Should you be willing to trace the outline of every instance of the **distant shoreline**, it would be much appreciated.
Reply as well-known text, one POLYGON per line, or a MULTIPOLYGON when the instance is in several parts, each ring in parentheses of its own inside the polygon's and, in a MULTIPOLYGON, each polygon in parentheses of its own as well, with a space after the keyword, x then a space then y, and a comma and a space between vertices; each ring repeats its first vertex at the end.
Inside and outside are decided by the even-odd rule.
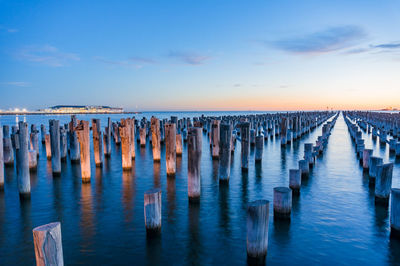
POLYGON ((140 114, 143 112, 69 112, 61 113, 43 112, 2 112, 1 114, 0 112, 0 116, 11 115, 65 115, 82 114, 86 114, 84 115, 91 114, 140 114))

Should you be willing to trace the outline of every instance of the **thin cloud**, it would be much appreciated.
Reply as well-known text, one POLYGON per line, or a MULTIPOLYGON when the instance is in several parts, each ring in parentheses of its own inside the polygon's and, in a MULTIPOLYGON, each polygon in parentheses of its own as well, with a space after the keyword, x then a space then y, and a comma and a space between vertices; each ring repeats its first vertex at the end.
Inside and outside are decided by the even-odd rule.
POLYGON ((153 64, 157 63, 157 61, 153 59, 144 57, 140 57, 134 56, 132 57, 130 57, 129 60, 134 62, 146 64, 153 64))
POLYGON ((8 82, 1 82, 0 84, 10 86, 22 87, 26 87, 30 86, 30 83, 29 82, 15 81, 12 81, 8 82))
POLYGON ((193 65, 199 65, 203 64, 208 60, 212 58, 210 56, 202 55, 196 53, 188 52, 174 51, 170 51, 170 52, 168 55, 169 57, 177 59, 181 61, 186 64, 193 65))
POLYGON ((94 59, 102 63, 113 66, 120 66, 137 68, 138 69, 143 67, 142 65, 136 64, 131 61, 125 60, 112 60, 96 56, 98 57, 94 57, 94 59))
POLYGON ((368 53, 372 54, 391 53, 396 53, 400 51, 400 42, 391 42, 391 43, 371 44, 367 47, 363 47, 349 50, 344 52, 346 53, 344 54, 357 54, 368 53))
POLYGON ((349 26, 334 27, 303 36, 282 39, 272 42, 272 45, 278 49, 291 53, 304 54, 318 54, 331 52, 350 47, 358 43, 366 37, 366 34, 362 28, 352 25, 347 25, 349 26))
POLYGON ((12 28, 8 28, 4 26, 0 25, 0 31, 4 31, 10 33, 14 33, 18 32, 18 29, 12 28))
POLYGON ((80 60, 79 56, 73 53, 66 53, 61 51, 57 48, 53 46, 49 45, 45 45, 43 46, 31 46, 25 47, 17 52, 17 56, 20 60, 37 63, 49 66, 56 67, 61 67, 66 65, 72 61, 78 61, 80 60))

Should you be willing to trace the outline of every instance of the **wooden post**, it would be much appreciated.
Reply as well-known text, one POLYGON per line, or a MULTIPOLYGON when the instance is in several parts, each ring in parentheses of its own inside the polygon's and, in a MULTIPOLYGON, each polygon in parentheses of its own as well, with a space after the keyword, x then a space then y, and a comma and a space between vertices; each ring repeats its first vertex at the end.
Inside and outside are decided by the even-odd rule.
POLYGON ((48 160, 51 160, 51 145, 50 136, 51 135, 47 134, 45 136, 45 142, 46 152, 46 156, 48 160))
POLYGON ((263 154, 264 140, 264 136, 262 135, 257 135, 255 139, 255 162, 261 163, 263 154))
POLYGON ((371 183, 375 183, 375 180, 377 175, 377 171, 378 165, 384 164, 383 163, 383 159, 379 157, 373 156, 370 157, 369 166, 369 180, 371 183))
POLYGON ((111 132, 112 126, 111 119, 112 118, 108 117, 108 121, 107 126, 103 135, 104 152, 104 156, 107 157, 109 157, 111 154, 111 137, 112 139, 111 132))
POLYGON ((161 204, 161 189, 157 188, 149 190, 144 193, 144 208, 145 224, 146 230, 148 234, 159 233, 161 230, 161 223, 162 219, 161 210, 162 205, 161 204))
POLYGON ((19 124, 19 129, 16 135, 16 141, 17 165, 18 185, 20 197, 23 198, 30 198, 30 183, 29 162, 28 139, 28 127, 27 123, 21 121, 19 124))
POLYGON ((131 145, 131 157, 133 161, 135 158, 135 127, 136 129, 135 124, 135 120, 136 119, 132 118, 130 120, 130 128, 131 132, 130 137, 131 137, 130 141, 131 145))
POLYGON ((146 145, 146 128, 144 125, 144 128, 140 128, 139 130, 140 140, 140 145, 141 147, 145 147, 146 145))
POLYGON ((188 195, 189 201, 195 202, 200 199, 201 181, 201 165, 202 143, 202 129, 197 127, 192 127, 194 128, 189 128, 188 137, 188 195))
POLYGON ((68 149, 67 136, 67 132, 65 128, 64 127, 60 127, 60 152, 61 160, 64 161, 66 160, 67 156, 68 149))
POLYGON ((304 158, 309 164, 309 166, 312 166, 314 163, 313 148, 313 144, 311 143, 305 143, 304 146, 304 158))
POLYGON ((230 177, 231 157, 232 134, 232 125, 228 124, 220 124, 220 133, 219 142, 220 146, 219 151, 220 149, 219 170, 219 181, 222 182, 228 182, 230 177))
POLYGON ((59 120, 50 120, 49 123, 50 136, 51 152, 51 161, 52 171, 53 175, 60 175, 61 173, 61 164, 60 143, 60 131, 59 120))
POLYGON ((119 131, 121 139, 121 146, 122 166, 123 170, 130 170, 132 167, 131 145, 130 143, 131 139, 131 129, 128 121, 127 123, 126 120, 121 120, 121 126, 119 127, 119 131))
POLYGON ((39 157, 39 140, 38 131, 36 129, 35 125, 32 124, 31 126, 30 141, 30 149, 36 151, 36 156, 39 157))
POLYGON ((71 161, 72 163, 76 163, 79 162, 80 158, 80 145, 79 143, 77 134, 76 129, 75 129, 78 124, 78 122, 76 118, 77 117, 73 115, 72 117, 71 115, 71 121, 69 124, 69 128, 70 148, 70 155, 71 161))
POLYGON ((299 169, 290 169, 289 172, 289 186, 294 192, 298 192, 300 191, 301 183, 301 170, 299 169))
POLYGON ((101 119, 92 119, 92 128, 93 144, 93 148, 95 163, 96 167, 101 167, 103 163, 103 155, 102 136, 100 120, 101 119))
POLYGON ((392 182, 393 168, 393 163, 382 164, 377 166, 377 171, 375 187, 375 200, 386 202, 388 202, 390 194, 392 182))
POLYGON ((165 132, 166 152, 166 165, 167 175, 170 176, 174 176, 176 172, 176 124, 172 123, 166 123, 165 126, 165 132))
POLYGON ((31 150, 27 151, 30 153, 28 153, 29 159, 29 167, 30 171, 35 171, 37 168, 37 155, 35 150, 31 150))
POLYGON ((3 146, 3 130, 0 125, 0 128, 0 162, 0 190, 1 192, 4 188, 4 162, 3 151, 4 153, 3 146))
POLYGON ((45 125, 41 124, 41 140, 42 144, 45 144, 45 141, 46 129, 45 125))
POLYGON ((160 121, 156 117, 152 117, 151 120, 151 126, 152 138, 152 142, 153 160, 156 161, 160 161, 161 159, 161 145, 160 126, 160 121))
POLYGON ((90 162, 90 132, 89 123, 90 122, 81 120, 77 126, 75 128, 80 146, 80 157, 81 171, 82 183, 86 183, 90 182, 91 175, 90 162))
POLYGON ((259 258, 264 259, 267 254, 268 242, 269 215, 269 201, 265 200, 258 200, 249 203, 247 209, 247 253, 248 257, 253 258, 259 258))
POLYGON ((292 206, 292 192, 290 188, 284 187, 275 187, 273 191, 274 191, 273 195, 274 201, 274 218, 288 218, 290 219, 291 210, 292 206))
POLYGON ((182 156, 183 150, 182 139, 182 135, 180 134, 176 134, 176 156, 182 156))
POLYGON ((9 134, 9 127, 8 125, 4 125, 3 128, 3 141, 2 139, 3 145, 3 150, 4 154, 3 155, 4 161, 4 165, 7 166, 13 166, 14 164, 14 151, 12 145, 12 141, 9 134))
POLYGON ((249 164, 250 144, 250 123, 248 122, 243 122, 241 125, 241 135, 240 133, 241 141, 241 165, 242 171, 248 171, 249 164))
POLYGON ((400 238, 400 188, 392 188, 391 191, 391 201, 390 218, 391 234, 400 238))
POLYGON ((373 152, 373 150, 371 149, 364 149, 363 152, 363 168, 364 170, 368 170, 369 169, 369 165, 370 157, 372 156, 373 152))
POLYGON ((287 134, 288 122, 286 117, 282 117, 281 124, 281 145, 284 146, 287 144, 287 134))
POLYGON ((220 121, 218 120, 213 120, 211 128, 211 140, 212 154, 212 158, 214 159, 218 159, 219 157, 219 153, 220 143, 219 145, 220 139, 219 141, 220 133, 220 121))
POLYGON ((61 231, 61 226, 59 221, 52 223, 40 226, 33 229, 33 237, 35 250, 36 264, 38 266, 45 266, 49 265, 60 266, 64 265, 63 258, 62 242, 61 231))
POLYGON ((298 165, 299 163, 299 168, 301 172, 301 175, 304 176, 308 176, 309 174, 310 168, 309 170, 309 165, 308 161, 304 160, 299 160, 298 165))

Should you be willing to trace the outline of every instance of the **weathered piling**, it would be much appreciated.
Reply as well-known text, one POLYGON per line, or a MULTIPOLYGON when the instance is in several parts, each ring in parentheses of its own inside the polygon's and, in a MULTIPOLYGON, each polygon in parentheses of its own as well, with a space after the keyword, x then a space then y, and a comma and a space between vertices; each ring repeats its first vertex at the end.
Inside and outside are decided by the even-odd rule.
POLYGON ((49 265, 60 266, 64 265, 63 258, 62 240, 61 233, 61 226, 59 222, 52 223, 40 226, 33 229, 33 237, 35 250, 36 264, 38 266, 45 266, 49 265))
POLYGON ((45 144, 45 141, 46 129, 45 125, 41 124, 41 140, 42 144, 45 144))
POLYGON ((64 127, 60 127, 60 156, 62 161, 65 161, 67 157, 68 149, 67 136, 67 132, 65 128, 64 127))
POLYGON ((269 216, 269 201, 265 200, 258 200, 249 203, 247 209, 247 256, 251 258, 265 259, 266 254, 267 256, 268 240, 269 216))
POLYGON ((202 143, 202 129, 198 127, 189 128, 188 135, 188 191, 188 195, 189 201, 194 202, 198 201, 200 199, 201 187, 201 165, 202 143))
POLYGON ((301 172, 301 175, 305 177, 309 175, 310 170, 308 161, 304 160, 299 160, 298 165, 299 163, 299 168, 301 172))
POLYGON ((101 128, 100 119, 92 119, 92 128, 93 144, 93 148, 95 163, 96 167, 101 167, 103 163, 103 150, 102 135, 101 128))
POLYGON ((375 186, 375 200, 377 201, 388 202, 390 194, 392 182, 393 168, 393 163, 386 163, 388 164, 384 164, 378 165, 375 186))
POLYGON ((4 189, 4 159, 3 152, 4 154, 3 145, 3 131, 0 126, 1 131, 0 129, 0 191, 4 189))
POLYGON ((90 162, 90 132, 89 123, 90 122, 81 120, 77 126, 75 128, 80 146, 79 145, 80 153, 80 158, 81 172, 82 182, 85 183, 90 182, 91 175, 90 162))
POLYGON ((219 145, 220 139, 220 121, 218 120, 214 120, 211 127, 211 140, 212 154, 212 158, 214 159, 218 159, 219 157, 219 153, 220 143, 219 145))
POLYGON ((289 172, 289 186, 293 191, 294 192, 298 193, 300 191, 301 183, 301 170, 299 169, 290 169, 289 172))
POLYGON ((30 141, 30 149, 36 151, 36 156, 39 157, 39 140, 38 131, 36 129, 35 125, 32 124, 31 126, 30 141))
POLYGON ((51 161, 52 171, 53 175, 60 175, 61 173, 61 164, 60 143, 60 131, 59 120, 50 120, 49 123, 50 138, 51 150, 51 161))
POLYGON ((16 135, 16 141, 15 146, 16 144, 17 164, 17 173, 18 179, 17 177, 18 184, 19 194, 21 198, 30 198, 30 184, 29 161, 28 138, 28 127, 27 123, 23 122, 19 122, 19 129, 16 135))
POLYGON ((310 164, 308 165, 312 167, 314 163, 313 148, 313 144, 311 143, 305 143, 304 146, 304 159, 310 164))
POLYGON ((220 133, 219 142, 220 146, 219 151, 220 149, 219 168, 219 181, 222 182, 228 182, 230 177, 231 154, 232 134, 232 126, 233 125, 221 123, 223 124, 220 124, 220 133))
POLYGON ((144 210, 145 222, 146 232, 149 234, 159 233, 161 230, 161 223, 162 219, 161 212, 161 189, 157 188, 149 190, 144 193, 144 210))
POLYGON ((131 139, 130 144, 131 142, 131 157, 133 161, 135 158, 135 153, 136 155, 135 148, 135 127, 136 129, 135 124, 135 118, 131 118, 130 121, 131 139))
POLYGON ((281 145, 283 146, 287 144, 287 136, 288 122, 286 118, 287 117, 282 117, 281 124, 281 145))
POLYGON ((400 238, 400 188, 392 188, 391 191, 391 200, 390 219, 391 233, 392 235, 400 238))
POLYGON ((183 150, 182 139, 182 135, 180 134, 176 134, 176 156, 182 156, 183 150))
POLYGON ((125 121, 122 121, 121 125, 119 128, 119 132, 121 140, 121 148, 122 166, 123 170, 128 170, 132 168, 131 146, 130 142, 131 140, 131 130, 129 125, 128 124, 130 123, 125 123, 125 121))
POLYGON ((105 157, 110 157, 111 153, 111 138, 112 138, 111 134, 112 126, 111 119, 109 116, 108 119, 107 126, 105 127, 105 131, 103 135, 104 154, 105 157))
POLYGON ((240 137, 241 139, 241 165, 242 171, 247 171, 249 166, 250 143, 250 123, 248 122, 244 122, 240 125, 241 131, 240 137))
POLYGON ((257 135, 255 139, 255 162, 257 163, 261 163, 263 154, 264 140, 264 136, 262 135, 257 135))
POLYGON ((363 161, 363 168, 364 170, 368 170, 369 168, 370 157, 372 156, 373 152, 373 150, 371 149, 364 149, 363 152, 363 157, 362 155, 363 161))
POLYGON ((6 167, 9 166, 13 166, 14 164, 14 151, 12 145, 12 141, 9 134, 9 127, 8 125, 4 125, 3 128, 3 141, 2 139, 3 147, 3 154, 4 164, 6 167))
POLYGON ((46 156, 48 160, 51 160, 51 156, 52 154, 51 149, 51 145, 50 134, 46 134, 45 137, 45 144, 46 152, 46 156))
POLYGON ((79 143, 77 134, 76 129, 75 129, 78 124, 78 119, 77 121, 76 116, 72 115, 74 116, 71 116, 71 120, 69 124, 69 132, 70 152, 70 158, 72 163, 76 163, 79 162, 80 158, 80 145, 79 143))
POLYGON ((140 141, 140 145, 141 147, 145 147, 146 145, 146 128, 144 127, 145 128, 140 128, 139 131, 140 141))
POLYGON ((29 150, 29 155, 28 153, 29 159, 29 167, 30 171, 35 171, 37 168, 37 158, 38 158, 35 150, 29 150))
POLYGON ((160 161, 161 159, 161 147, 160 122, 158 118, 152 117, 151 120, 151 124, 152 140, 152 144, 153 160, 156 161, 160 161))
POLYGON ((284 187, 275 187, 273 191, 273 196, 274 202, 273 203, 274 211, 274 218, 290 218, 291 211, 292 205, 292 192, 290 188, 284 187))
POLYGON ((383 159, 379 157, 373 156, 370 157, 369 166, 369 180, 371 183, 375 183, 375 181, 377 174, 378 165, 379 165, 383 164, 383 159))
POLYGON ((176 172, 176 124, 172 123, 167 123, 166 122, 165 127, 166 157, 166 167, 167 175, 170 176, 174 176, 176 172))

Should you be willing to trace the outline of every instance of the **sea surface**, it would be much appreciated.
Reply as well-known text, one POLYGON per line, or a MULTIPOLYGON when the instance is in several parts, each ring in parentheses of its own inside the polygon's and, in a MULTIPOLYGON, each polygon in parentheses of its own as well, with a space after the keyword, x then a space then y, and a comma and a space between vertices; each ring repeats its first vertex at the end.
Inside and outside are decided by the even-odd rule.
MULTIPOLYGON (((246 265, 246 206, 249 201, 264 199, 270 200, 269 243, 266 261, 270 265, 400 265, 400 240, 390 238, 389 208, 374 204, 374 188, 369 186, 368 175, 364 173, 358 161, 352 141, 341 114, 329 139, 329 143, 323 155, 318 157, 309 177, 302 180, 301 194, 293 199, 291 222, 274 221, 272 209, 273 187, 289 185, 289 169, 298 168, 298 160, 303 158, 304 142, 315 142, 321 131, 320 126, 302 139, 282 148, 278 137, 265 142, 262 165, 257 168, 254 162, 254 149, 251 149, 250 166, 248 173, 242 173, 240 165, 240 142, 237 142, 231 168, 231 178, 228 186, 218 185, 218 161, 211 158, 208 138, 204 134, 201 170, 201 199, 199 205, 189 204, 187 193, 187 156, 185 143, 183 156, 177 158, 177 173, 175 178, 166 177, 165 146, 162 146, 162 159, 160 163, 153 163, 151 147, 148 143, 144 149, 136 145, 136 157, 131 172, 122 171, 120 148, 113 144, 111 158, 106 158, 102 168, 95 168, 92 154, 92 173, 91 184, 82 184, 80 176, 80 166, 71 164, 69 158, 62 166, 61 177, 53 177, 51 173, 51 163, 46 159, 45 148, 40 142, 40 154, 37 173, 31 174, 31 201, 19 201, 16 171, 12 168, 5 168, 5 191, 0 193, 0 265, 34 265, 35 259, 32 232, 33 227, 56 221, 61 221, 64 261, 66 265, 84 264, 89 265, 159 265, 246 265), (154 187, 160 187, 162 191, 162 231, 159 237, 147 239, 144 223, 143 195, 145 191, 154 187)), ((382 156, 385 162, 394 162, 393 187, 400 187, 400 160, 389 153, 389 147, 371 139, 372 135, 363 133, 367 148, 374 148, 374 155, 382 156)), ((48 125, 48 119, 59 119, 62 124, 70 120, 70 115, 28 115, 24 116, 0 116, 0 123, 13 125, 19 121, 48 125)), ((152 113, 135 114, 136 118, 156 116, 160 118, 207 115, 245 114, 251 112, 202 112, 178 113, 164 112, 152 113)), ((108 116, 115 122, 126 115, 79 115, 78 119, 88 120, 99 117, 104 128, 108 116)))

